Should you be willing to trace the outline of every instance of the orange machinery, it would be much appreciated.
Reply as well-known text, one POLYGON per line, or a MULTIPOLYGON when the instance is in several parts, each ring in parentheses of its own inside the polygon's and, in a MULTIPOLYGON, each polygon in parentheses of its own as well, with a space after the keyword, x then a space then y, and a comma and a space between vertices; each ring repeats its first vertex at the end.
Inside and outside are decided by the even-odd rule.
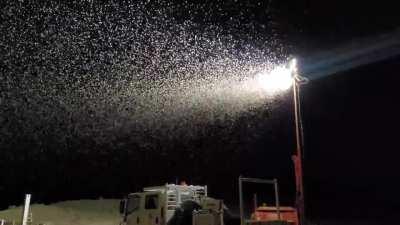
POLYGON ((241 225, 300 225, 298 212, 297 208, 285 206, 280 206, 278 184, 277 179, 270 180, 255 178, 251 178, 239 177, 239 191, 240 211, 241 225), (265 206, 267 205, 259 206, 257 204, 256 196, 255 194, 254 205, 255 208, 249 220, 244 219, 243 186, 245 182, 253 183, 266 184, 271 184, 274 186, 275 194, 275 206, 265 206))
POLYGON ((283 206, 279 207, 279 212, 277 208, 278 207, 273 207, 261 206, 256 208, 251 217, 250 223, 253 224, 266 224, 281 221, 281 224, 299 225, 298 215, 297 212, 296 208, 283 206))

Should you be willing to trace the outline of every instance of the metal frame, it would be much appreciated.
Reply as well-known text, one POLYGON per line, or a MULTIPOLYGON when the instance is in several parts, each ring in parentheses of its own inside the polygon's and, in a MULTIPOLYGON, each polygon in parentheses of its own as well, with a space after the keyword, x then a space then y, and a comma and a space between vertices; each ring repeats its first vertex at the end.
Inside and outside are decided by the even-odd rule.
POLYGON ((243 182, 252 183, 266 184, 270 184, 274 185, 275 199, 275 205, 277 210, 278 220, 281 220, 280 211, 279 192, 277 179, 267 180, 269 179, 252 178, 248 178, 240 176, 238 180, 239 182, 239 191, 240 211, 240 217, 241 225, 245 225, 244 216, 243 197, 243 182))

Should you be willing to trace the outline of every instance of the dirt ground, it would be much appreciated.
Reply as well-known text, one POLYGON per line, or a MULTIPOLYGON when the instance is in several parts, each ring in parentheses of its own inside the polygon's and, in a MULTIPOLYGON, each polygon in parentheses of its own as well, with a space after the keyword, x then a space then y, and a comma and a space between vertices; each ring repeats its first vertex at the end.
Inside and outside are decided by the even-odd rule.
MULTIPOLYGON (((41 224, 50 225, 118 225, 120 221, 118 212, 119 200, 108 199, 106 200, 100 199, 102 200, 81 200, 61 202, 49 205, 39 204, 35 204, 31 205, 31 209, 33 221, 33 225, 41 224)), ((22 208, 21 206, 12 208, 0 212, 0 219, 4 219, 8 221, 21 221, 22 208)))

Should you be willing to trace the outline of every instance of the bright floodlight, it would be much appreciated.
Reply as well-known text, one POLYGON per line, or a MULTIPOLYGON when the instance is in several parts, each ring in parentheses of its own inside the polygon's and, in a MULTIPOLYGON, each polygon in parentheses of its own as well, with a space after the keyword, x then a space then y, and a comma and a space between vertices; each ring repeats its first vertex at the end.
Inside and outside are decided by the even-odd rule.
POLYGON ((292 79, 292 73, 291 69, 287 68, 284 66, 281 66, 277 67, 271 71, 267 72, 262 72, 258 74, 258 82, 265 91, 273 93, 273 92, 277 92, 286 90, 290 88, 292 84, 293 80, 292 79))
POLYGON ((289 63, 288 66, 279 66, 275 68, 271 71, 267 71, 259 73, 258 76, 258 82, 262 87, 264 90, 270 93, 281 92, 279 91, 284 91, 290 88, 293 83, 293 75, 298 72, 297 71, 297 61, 294 57, 289 63))

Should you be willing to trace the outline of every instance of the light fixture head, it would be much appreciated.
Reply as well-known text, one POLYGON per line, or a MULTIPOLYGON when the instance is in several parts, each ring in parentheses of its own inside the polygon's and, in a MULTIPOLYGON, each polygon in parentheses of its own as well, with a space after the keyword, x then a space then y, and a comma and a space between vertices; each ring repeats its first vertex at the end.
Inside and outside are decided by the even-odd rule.
POLYGON ((261 72, 257 75, 257 80, 258 82, 265 91, 269 93, 275 93, 279 92, 284 91, 290 88, 293 82, 292 73, 291 69, 286 67, 287 66, 279 66, 273 69, 274 70, 261 72))

